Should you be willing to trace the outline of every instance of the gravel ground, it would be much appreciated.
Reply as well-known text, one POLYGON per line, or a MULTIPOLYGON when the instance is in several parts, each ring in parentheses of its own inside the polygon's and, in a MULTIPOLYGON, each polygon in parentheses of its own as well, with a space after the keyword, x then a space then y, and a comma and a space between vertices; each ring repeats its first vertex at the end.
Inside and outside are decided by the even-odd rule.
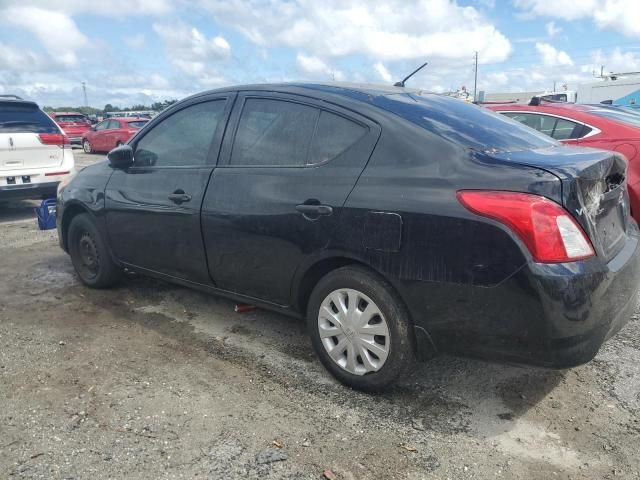
MULTIPOLYGON (((447 479, 566 479, 640 478, 640 321, 635 318, 588 365, 562 372, 502 365, 445 356, 417 366, 414 373, 384 395, 374 396, 351 391, 334 382, 315 359, 301 322, 265 311, 235 314, 232 302, 135 275, 115 290, 95 291, 82 287, 74 277, 69 259, 58 247, 55 232, 38 232, 32 212, 33 201, 0 205, 0 478, 92 479, 201 478, 320 479, 327 468, 339 479, 422 478, 447 479)), ((76 152, 78 165, 101 159, 76 152)))

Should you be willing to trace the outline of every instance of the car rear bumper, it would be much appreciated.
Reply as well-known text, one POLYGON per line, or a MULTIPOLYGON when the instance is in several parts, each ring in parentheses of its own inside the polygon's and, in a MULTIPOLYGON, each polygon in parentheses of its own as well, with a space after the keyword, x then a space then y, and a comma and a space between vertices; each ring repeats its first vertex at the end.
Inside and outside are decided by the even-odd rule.
POLYGON ((70 143, 73 144, 81 145, 83 137, 81 136, 69 136, 70 143))
POLYGON ((5 186, 0 186, 0 200, 36 199, 41 198, 55 198, 59 181, 55 181, 53 182, 45 182, 28 184, 24 184, 5 186))
POLYGON ((436 307, 433 311, 442 313, 429 321, 425 319, 424 327, 431 333, 439 349, 495 360, 503 360, 554 368, 568 368, 585 363, 593 359, 604 342, 619 331, 630 319, 638 305, 640 285, 640 240, 636 223, 631 221, 629 236, 623 249, 607 263, 596 257, 582 261, 563 264, 528 264, 507 280, 493 287, 459 287, 457 305, 449 305, 450 316, 446 319, 444 306, 436 307))

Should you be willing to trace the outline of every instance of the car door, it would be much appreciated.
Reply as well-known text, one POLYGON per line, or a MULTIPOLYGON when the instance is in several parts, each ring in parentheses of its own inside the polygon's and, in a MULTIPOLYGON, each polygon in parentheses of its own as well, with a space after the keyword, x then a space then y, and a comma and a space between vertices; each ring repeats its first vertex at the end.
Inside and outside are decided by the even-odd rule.
POLYGON ((107 127, 103 133, 103 150, 109 151, 115 147, 117 141, 116 137, 120 128, 120 121, 111 119, 113 120, 109 120, 107 127))
POLYGON ((104 151, 104 134, 109 124, 109 120, 104 120, 96 125, 94 131, 93 135, 90 136, 90 142, 95 152, 96 151, 104 151))
POLYGON ((127 169, 114 171, 105 189, 106 220, 110 244, 117 259, 126 265, 202 284, 210 284, 200 225, 200 209, 209 178, 215 166, 233 95, 200 97, 167 112, 154 121, 154 125, 132 144, 134 151, 134 164, 127 169))
POLYGON ((342 206, 370 157, 380 132, 378 124, 348 111, 297 96, 263 92, 239 94, 225 140, 219 165, 214 172, 203 203, 202 225, 210 273, 219 288, 283 305, 289 304, 292 279, 302 262, 331 248, 333 235, 340 222, 342 206))

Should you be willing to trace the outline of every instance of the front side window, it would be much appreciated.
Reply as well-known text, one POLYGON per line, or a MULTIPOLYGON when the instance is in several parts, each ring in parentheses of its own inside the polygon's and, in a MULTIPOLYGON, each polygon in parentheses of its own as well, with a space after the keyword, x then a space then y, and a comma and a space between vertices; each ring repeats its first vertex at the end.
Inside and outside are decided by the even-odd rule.
POLYGON ((100 123, 95 126, 95 130, 97 131, 106 130, 109 124, 109 122, 108 120, 100 123))
POLYGON ((319 109, 291 102, 278 100, 249 98, 245 101, 234 141, 230 164, 235 165, 272 166, 302 166, 306 164, 310 145, 319 114, 319 109))
POLYGON ((215 100, 189 106, 173 114, 155 126, 137 143, 134 162, 136 166, 200 166, 206 164, 212 140, 219 123, 223 120, 224 114, 225 100, 215 100))

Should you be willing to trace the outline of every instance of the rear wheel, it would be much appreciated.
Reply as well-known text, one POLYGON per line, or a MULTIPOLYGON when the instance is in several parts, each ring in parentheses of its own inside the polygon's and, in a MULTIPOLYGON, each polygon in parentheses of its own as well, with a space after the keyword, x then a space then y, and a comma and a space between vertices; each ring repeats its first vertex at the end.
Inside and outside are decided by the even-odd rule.
POLYGON ((115 284, 120 280, 122 273, 121 269, 113 262, 106 245, 92 218, 87 213, 76 215, 72 220, 68 232, 68 246, 73 266, 82 283, 93 288, 106 288, 115 284))
POLYGON ((82 145, 83 147, 84 152, 88 154, 93 153, 93 149, 88 139, 83 139, 82 145))
POLYGON ((308 310, 308 327, 314 348, 322 363, 339 381, 355 389, 367 391, 378 391, 395 381, 414 360, 414 347, 413 330, 406 307, 388 283, 376 274, 362 267, 343 267, 328 274, 320 280, 311 295, 308 310))

